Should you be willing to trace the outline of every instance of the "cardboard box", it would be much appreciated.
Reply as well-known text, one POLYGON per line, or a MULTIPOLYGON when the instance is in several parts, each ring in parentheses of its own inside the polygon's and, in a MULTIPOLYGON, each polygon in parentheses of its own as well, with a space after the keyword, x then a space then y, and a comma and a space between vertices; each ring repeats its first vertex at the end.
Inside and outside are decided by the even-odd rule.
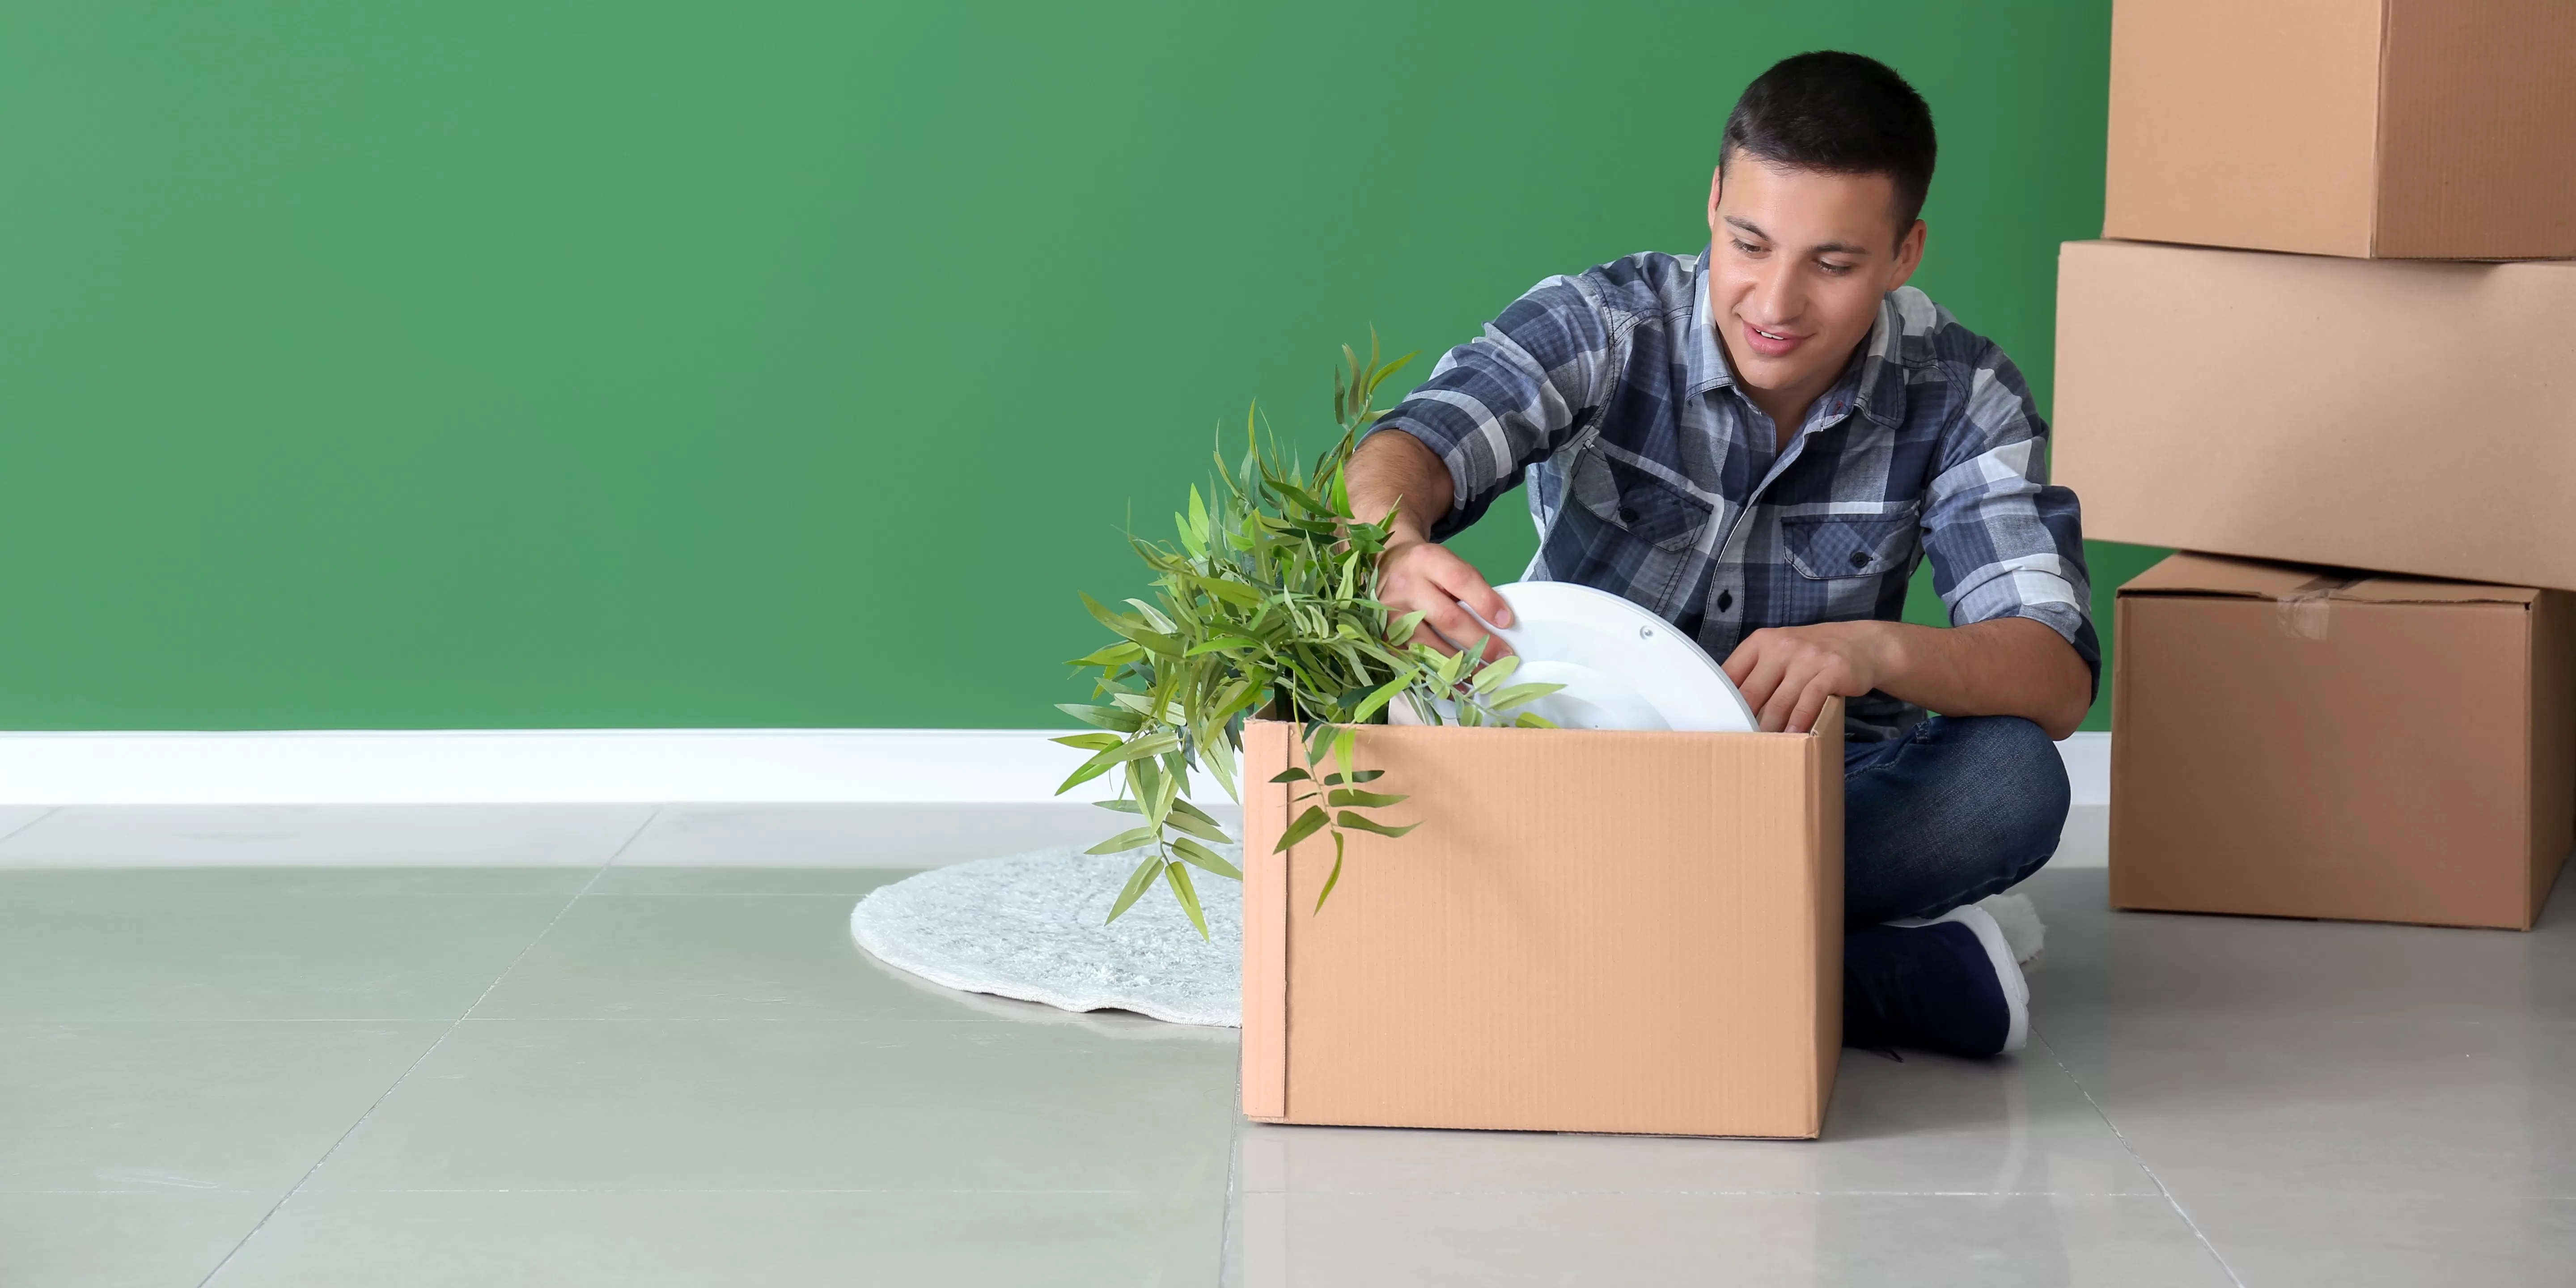
POLYGON ((2053 476, 2081 496, 2086 537, 2288 561, 2369 568, 2418 575, 2576 590, 2576 394, 2567 359, 2576 341, 2576 263, 2391 263, 2115 242, 2070 242, 2061 249, 2053 476))
POLYGON ((1319 912, 1316 897, 1334 859, 1322 833, 1277 856, 1270 853, 1292 817, 1291 786, 1266 781, 1303 758, 1294 725, 1252 721, 1245 732, 1243 1110, 1253 1120, 1289 1123, 1807 1138, 1819 1133, 1840 1050, 1842 907, 1842 719, 1837 701, 1810 735, 1367 726, 1358 731, 1357 764, 1387 771, 1371 788, 1411 796, 1380 816, 1421 825, 1402 839, 1353 833, 1341 880, 1319 912))
POLYGON ((2506 259, 2576 256, 2576 5, 2554 0, 2118 0, 2113 18, 2104 236, 2361 257, 2506 259))
POLYGON ((2118 591, 2110 836, 2110 894, 2116 907, 2529 929, 2576 839, 2576 594, 2517 587, 2411 580, 2182 554, 2160 563, 2118 591))

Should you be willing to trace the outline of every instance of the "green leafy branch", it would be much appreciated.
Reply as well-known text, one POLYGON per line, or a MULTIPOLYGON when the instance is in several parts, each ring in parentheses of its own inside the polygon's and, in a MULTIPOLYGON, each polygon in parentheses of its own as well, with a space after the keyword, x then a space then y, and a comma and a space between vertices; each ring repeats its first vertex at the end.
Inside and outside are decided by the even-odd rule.
POLYGON ((1421 613, 1396 614, 1377 599, 1377 562, 1392 537, 1397 514, 1362 523, 1352 511, 1344 472, 1362 431, 1381 414, 1373 408, 1377 388, 1413 357, 1382 363, 1374 337, 1366 363, 1345 345, 1346 371, 1335 371, 1336 445, 1302 472, 1253 410, 1245 422, 1246 451, 1231 467, 1220 452, 1209 495, 1191 488, 1187 512, 1174 514, 1177 546, 1128 537, 1153 575, 1151 599, 1131 598, 1114 608, 1083 595, 1084 606, 1115 638, 1069 665, 1097 669, 1091 702, 1060 707, 1095 730, 1054 740, 1093 754, 1058 787, 1059 794, 1116 770, 1122 791, 1102 807, 1137 816, 1138 823, 1090 849, 1094 855, 1147 850, 1108 914, 1115 921, 1160 879, 1204 937, 1209 933, 1189 868, 1239 880, 1242 873, 1210 846, 1230 843, 1220 824, 1188 799, 1191 772, 1202 769, 1235 800, 1244 720, 1261 712, 1302 724, 1308 764, 1334 766, 1322 779, 1296 769, 1272 781, 1315 783, 1291 804, 1322 798, 1290 823, 1279 850, 1324 831, 1334 840, 1336 859, 1317 906, 1339 880, 1348 830, 1400 837, 1415 825, 1388 825, 1372 814, 1407 797, 1360 789, 1385 771, 1355 768, 1351 726, 1386 722, 1388 706, 1401 698, 1424 723, 1547 727, 1536 714, 1509 711, 1560 686, 1507 683, 1519 659, 1483 663, 1475 646, 1452 655, 1406 641, 1421 623, 1421 613))

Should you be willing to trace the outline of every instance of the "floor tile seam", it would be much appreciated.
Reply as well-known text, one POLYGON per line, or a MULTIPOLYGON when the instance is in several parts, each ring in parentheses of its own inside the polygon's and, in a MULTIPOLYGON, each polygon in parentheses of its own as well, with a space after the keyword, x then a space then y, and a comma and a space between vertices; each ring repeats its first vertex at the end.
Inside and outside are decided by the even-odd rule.
MULTIPOLYGON (((31 891, 25 899, 86 899, 90 896, 114 896, 118 899, 561 899, 565 892, 558 889, 488 889, 484 891, 410 891, 387 889, 380 891, 217 891, 31 891)), ((279 868, 246 868, 235 863, 193 863, 180 869, 160 863, 123 863, 119 866, 94 866, 90 868, 12 868, 0 865, 0 884, 24 873, 45 873, 50 876, 124 876, 128 873, 269 873, 279 868)), ((321 873, 362 873, 369 870, 361 863, 319 863, 299 870, 321 873)), ((488 872, 496 868, 452 868, 456 871, 488 872)))
POLYGON ((2169 1207, 2182 1221, 2235 1288, 2245 1288, 2244 1282, 2164 1180, 2138 1151, 2054 1046, 2046 1041, 2044 1034, 2034 1027, 2029 1037, 2046 1051, 2052 1061, 2092 1108, 2123 1150, 2156 1187, 2169 1207))
POLYGON ((452 1024, 456 1018, 444 1015, 415 1015, 411 1016, 361 1016, 345 1017, 281 1016, 277 1017, 245 1016, 208 1017, 196 1016, 150 1017, 68 1017, 46 1018, 0 1017, 0 1029, 20 1027, 214 1025, 241 1024, 246 1025, 315 1024, 368 1025, 399 1024, 452 1024))
POLYGON ((460 893, 428 894, 401 892, 347 893, 305 895, 270 893, 219 892, 191 894, 169 894, 112 892, 87 892, 0 896, 22 904, 44 901, 67 902, 91 906, 126 904, 190 905, 228 902, 270 908, 282 905, 318 905, 371 903, 416 903, 424 901, 469 901, 537 903, 564 900, 573 897, 564 893, 460 893))
MULTIPOLYGON (((1217 1288, 1226 1288, 1227 1268, 1233 1261, 1238 1207, 1244 1194, 1243 1167, 1246 1120, 1238 1116, 1229 1132, 1227 1170, 1216 1235, 1218 1275, 1217 1288)), ((1243 1102, 1241 1072, 1238 1066, 1235 1103, 1239 1109, 1243 1102)))
POLYGON ((49 818, 60 812, 64 807, 57 805, 44 807, 38 814, 4 833, 0 833, 0 846, 4 846, 9 841, 49 818))
POLYGON ((834 1194, 853 1195, 995 1195, 1000 1196, 1079 1195, 1163 1198, 1172 1196, 1167 1189, 1136 1187, 1085 1188, 1073 1187, 840 1187, 750 1186, 739 1187, 603 1186, 467 1186, 445 1187, 334 1186, 306 1191, 312 1195, 440 1194, 487 1195, 512 1194, 761 1195, 834 1194))
POLYGON ((2461 1003, 2430 1001, 2410 1004, 2410 1010, 2367 1014, 2334 1014, 2312 1011, 2286 1016, 2249 1010, 2241 1013, 2214 1013, 2210 1008, 2184 1003, 2166 1012, 2145 1010, 2129 1004, 2106 1002, 2074 1002, 2032 1007, 2034 1023, 2046 1011, 2107 1013, 2127 1022, 2143 1021, 2181 1025, 2238 1024, 2272 1026, 2287 1024, 2322 1027, 2409 1025, 2478 1026, 2509 1024, 2561 1027, 2576 1024, 2576 1017, 2530 1013, 2528 1004, 2493 1003, 2489 1013, 2461 1013, 2461 1003))
POLYGON ((589 888, 594 887, 620 854, 638 838, 660 814, 663 808, 657 804, 594 872, 582 889, 563 901, 552 918, 527 941, 513 958, 493 977, 481 994, 411 1061, 306 1170, 296 1181, 227 1252, 199 1283, 199 1288, 212 1284, 272 1220, 303 1191, 324 1166, 418 1068, 428 1061, 554 927, 589 888))
POLYGON ((160 1185, 137 1188, 82 1188, 48 1187, 26 1188, 0 1187, 0 1199, 37 1195, 224 1195, 250 1197, 272 1196, 279 1192, 273 1187, 250 1188, 227 1186, 160 1185))
POLYGON ((1304 1187, 1289 1189, 1257 1187, 1244 1190, 1244 1196, 1438 1197, 1605 1197, 1609 1198, 1670 1197, 1693 1198, 1918 1198, 1941 1199, 2031 1198, 2127 1199, 2165 1201, 2167 1196, 2155 1191, 2043 1190, 1751 1189, 1663 1187, 1637 1188, 1493 1187, 1459 1188, 1391 1187, 1304 1187))
POLYGON ((647 811, 641 822, 596 868, 582 886, 563 901, 554 915, 493 978, 476 1000, 457 1019, 448 1032, 474 1017, 474 1013, 542 941, 549 936, 571 910, 591 893, 616 862, 659 818, 665 807, 657 804, 647 811))

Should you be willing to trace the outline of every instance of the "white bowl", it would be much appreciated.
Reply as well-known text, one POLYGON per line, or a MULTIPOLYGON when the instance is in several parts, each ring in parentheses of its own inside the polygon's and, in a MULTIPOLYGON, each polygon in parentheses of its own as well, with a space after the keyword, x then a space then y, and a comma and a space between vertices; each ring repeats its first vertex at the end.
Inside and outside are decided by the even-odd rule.
MULTIPOLYGON (((1695 641, 1656 615, 1618 595, 1569 582, 1520 582, 1495 588, 1512 610, 1513 628, 1491 628, 1523 661, 1509 683, 1554 683, 1566 688, 1510 710, 1533 712, 1564 728, 1751 733, 1759 728, 1757 719, 1730 678, 1695 641)), ((1409 704, 1399 699, 1389 716, 1394 723, 1417 723, 1409 704)), ((1452 707, 1443 703, 1443 717, 1452 716, 1452 707)))

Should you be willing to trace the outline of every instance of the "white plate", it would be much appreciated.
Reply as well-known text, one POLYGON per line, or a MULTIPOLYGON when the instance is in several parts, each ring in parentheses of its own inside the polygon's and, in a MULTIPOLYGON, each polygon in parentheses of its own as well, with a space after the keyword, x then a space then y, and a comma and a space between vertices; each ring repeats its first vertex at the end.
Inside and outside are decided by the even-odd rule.
MULTIPOLYGON (((1520 707, 1566 728, 1750 733, 1760 728, 1754 714, 1720 666, 1690 638, 1655 614, 1617 595, 1569 582, 1522 582, 1495 588, 1511 608, 1514 627, 1494 630, 1523 661, 1510 683, 1554 683, 1565 688, 1520 707)), ((1389 717, 1398 723, 1415 723, 1409 704, 1398 701, 1389 717)))

